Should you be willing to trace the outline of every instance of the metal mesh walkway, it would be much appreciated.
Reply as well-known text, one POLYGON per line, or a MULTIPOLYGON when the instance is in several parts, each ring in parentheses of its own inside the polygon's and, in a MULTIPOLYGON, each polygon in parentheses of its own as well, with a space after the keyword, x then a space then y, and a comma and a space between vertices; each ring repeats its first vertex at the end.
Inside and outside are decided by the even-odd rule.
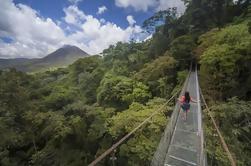
MULTIPOLYGON (((180 109, 178 102, 173 113, 177 115, 171 117, 171 122, 167 126, 163 136, 159 144, 159 146, 155 154, 151 165, 156 166, 164 165, 169 166, 167 165, 174 166, 186 166, 201 165, 205 165, 203 143, 203 133, 201 129, 202 128, 201 119, 201 108, 200 103, 191 103, 191 107, 186 122, 182 118, 182 112, 178 109, 180 109), (173 122, 177 122, 174 125, 173 122)), ((189 91, 192 98, 199 101, 199 88, 198 83, 197 72, 191 72, 186 84, 181 94, 182 95, 185 91, 189 91)))

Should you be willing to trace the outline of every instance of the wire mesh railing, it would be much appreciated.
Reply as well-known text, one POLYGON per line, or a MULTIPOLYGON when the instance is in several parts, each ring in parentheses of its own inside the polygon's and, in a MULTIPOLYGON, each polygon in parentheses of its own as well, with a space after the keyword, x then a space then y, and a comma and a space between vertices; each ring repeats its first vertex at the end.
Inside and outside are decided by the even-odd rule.
MULTIPOLYGON (((151 166, 163 166, 165 161, 165 159, 168 149, 176 124, 179 114, 180 109, 180 105, 176 102, 174 110, 171 116, 170 120, 165 129, 158 146, 156 151, 155 152, 151 162, 151 166)), ((190 76, 191 70, 188 75, 181 91, 179 97, 185 92, 188 82, 188 80, 190 76)))
MULTIPOLYGON (((201 102, 198 102, 198 115, 199 113, 198 118, 198 134, 200 138, 200 145, 199 164, 202 166, 203 166, 207 165, 206 156, 204 139, 204 134, 202 122, 202 117, 201 102)), ((196 78, 196 88, 197 100, 200 101, 200 88, 198 79, 198 75, 197 64, 196 66, 195 72, 196 78)))

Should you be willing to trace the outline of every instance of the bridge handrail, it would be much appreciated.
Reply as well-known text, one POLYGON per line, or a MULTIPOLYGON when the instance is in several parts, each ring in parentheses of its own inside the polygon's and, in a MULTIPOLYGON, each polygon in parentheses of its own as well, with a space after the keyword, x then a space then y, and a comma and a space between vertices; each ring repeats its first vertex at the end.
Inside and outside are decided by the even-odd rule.
MULTIPOLYGON (((160 107, 160 108, 155 111, 147 118, 141 123, 130 132, 127 134, 117 142, 114 144, 108 149, 92 162, 87 166, 95 166, 97 164, 106 157, 110 154, 119 146, 125 141, 140 128, 146 123, 153 117, 156 115, 167 106, 168 103, 174 99, 180 91, 181 90, 177 90, 173 95, 173 96, 169 98, 167 102, 160 107)), ((189 79, 190 71, 189 73, 186 80, 184 85, 188 84, 187 83, 188 77, 189 79)), ((183 88, 184 90, 184 87, 183 88)))
POLYGON ((210 109, 207 104, 205 100, 204 96, 201 89, 200 88, 200 93, 203 101, 206 107, 206 109, 205 109, 212 121, 215 128, 220 139, 221 143, 223 147, 223 148, 227 154, 229 160, 231 164, 231 166, 236 166, 236 163, 226 143, 219 129, 219 127, 218 127, 214 118, 211 114, 210 109))
MULTIPOLYGON (((199 163, 201 166, 205 166, 206 164, 206 154, 204 148, 205 150, 204 135, 203 129, 202 126, 203 126, 202 123, 202 117, 201 102, 198 102, 197 107, 198 105, 198 114, 199 112, 198 119, 198 133, 200 137, 200 152, 199 163)), ((196 70, 195 68, 196 78, 196 89, 197 97, 197 101, 200 101, 200 89, 198 76, 198 72, 197 63, 196 65, 196 70)))
MULTIPOLYGON (((163 165, 165 159, 165 154, 166 154, 171 141, 171 140, 175 125, 176 125, 177 121, 180 111, 180 105, 177 103, 176 103, 174 111, 171 116, 171 121, 168 123, 163 135, 160 141, 156 151, 151 162, 151 166, 156 166, 163 165), (165 147, 163 147, 163 144, 165 144, 165 147), (158 155, 160 154, 164 155, 164 156, 158 155)), ((183 87, 181 91, 179 96, 180 96, 185 92, 188 82, 191 72, 191 68, 190 66, 190 70, 183 85, 183 87)))

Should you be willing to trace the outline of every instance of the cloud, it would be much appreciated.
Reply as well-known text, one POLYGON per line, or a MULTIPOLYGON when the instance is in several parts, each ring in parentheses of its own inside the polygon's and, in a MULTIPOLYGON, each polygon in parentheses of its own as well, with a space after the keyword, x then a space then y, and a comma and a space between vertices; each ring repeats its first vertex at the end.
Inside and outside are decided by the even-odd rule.
POLYGON ((91 15, 86 14, 75 5, 71 5, 63 9, 65 16, 60 20, 54 20, 40 16, 38 12, 28 6, 21 4, 16 4, 11 0, 1 1, 0 11, 0 58, 11 58, 22 57, 35 58, 42 57, 66 44, 76 45, 85 51, 91 54, 101 53, 103 49, 110 47, 108 46, 116 43, 119 41, 125 42, 129 41, 133 38, 136 40, 141 40, 142 36, 142 29, 138 26, 134 24, 125 28, 120 27, 114 23, 102 19, 98 19, 91 15), (4 42, 1 38, 7 38, 11 39, 11 42, 4 42))
POLYGON ((106 21, 103 17, 102 19, 101 17, 100 22, 104 24, 106 21))
POLYGON ((97 13, 98 15, 103 14, 106 10, 107 12, 107 10, 106 6, 102 6, 98 8, 98 12, 97 13))
POLYGON ((155 0, 143 0, 145 1, 139 0, 115 0, 115 2, 116 6, 125 8, 132 7, 137 11, 146 11, 150 8, 156 5, 157 3, 157 1, 155 0))
POLYGON ((178 12, 179 14, 184 13, 184 12, 186 8, 184 2, 180 0, 160 0, 159 3, 159 5, 157 7, 157 11, 164 10, 169 9, 167 8, 177 7, 178 12))
MULTIPOLYGON (((68 37, 72 40, 79 42, 84 41, 87 47, 86 50, 92 53, 99 53, 104 49, 108 47, 109 47, 109 45, 117 43, 119 41, 126 42, 133 38, 141 37, 139 36, 142 30, 139 26, 135 25, 134 26, 130 26, 124 29, 111 22, 100 19, 100 20, 96 18, 91 15, 86 15, 75 6, 75 11, 76 9, 75 15, 73 15, 74 19, 80 18, 80 22, 79 20, 77 26, 82 28, 73 33, 68 37)), ((70 11, 70 10, 65 9, 66 15, 69 15, 66 13, 70 11)), ((68 9, 73 8, 72 6, 69 6, 68 9)))
POLYGON ((73 4, 77 4, 83 0, 68 0, 69 2, 73 4))
POLYGON ((63 10, 65 14, 64 20, 66 23, 76 25, 76 26, 82 23, 86 16, 85 15, 82 11, 79 10, 77 6, 73 5, 72 5, 68 7, 63 9, 63 10))
POLYGON ((185 9, 185 6, 182 0, 115 0, 115 4, 116 6, 125 8, 132 7, 134 10, 139 11, 145 11, 145 12, 149 10, 149 9, 153 9, 157 11, 169 9, 167 8, 172 7, 176 7, 178 8, 178 12, 183 13, 185 9))
POLYGON ((0 55, 7 55, 11 57, 21 56, 25 55, 29 57, 38 57, 47 50, 49 51, 54 50, 61 41, 64 40, 64 33, 62 29, 54 22, 50 18, 44 19, 46 18, 39 17, 37 12, 29 7, 25 5, 20 4, 16 5, 10 0, 1 1, 0 12, 0 37, 7 37, 12 39, 14 41, 11 43, 6 43, 2 42, 0 45, 0 55))
POLYGON ((134 26, 132 25, 136 24, 136 22, 133 17, 134 16, 128 15, 127 18, 127 20, 130 26, 134 26))

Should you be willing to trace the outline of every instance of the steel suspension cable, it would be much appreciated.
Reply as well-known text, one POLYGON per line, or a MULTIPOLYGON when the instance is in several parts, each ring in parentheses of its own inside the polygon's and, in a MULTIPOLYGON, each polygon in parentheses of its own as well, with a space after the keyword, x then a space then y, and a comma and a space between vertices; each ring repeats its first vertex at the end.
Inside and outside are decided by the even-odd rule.
POLYGON ((181 91, 179 90, 177 90, 169 100, 158 109, 152 113, 152 114, 136 127, 130 132, 127 134, 117 142, 114 144, 107 150, 103 153, 91 163, 87 166, 94 166, 102 160, 111 153, 120 145, 125 141, 140 128, 146 123, 153 117, 164 109, 171 100, 175 98, 174 97, 181 91))
MULTIPOLYGON (((168 152, 168 148, 171 142, 172 136, 173 136, 175 127, 177 123, 178 118, 180 111, 180 109, 177 103, 176 102, 175 106, 174 110, 171 115, 170 120, 167 125, 160 140, 159 144, 154 154, 151 162, 151 166, 157 166, 164 165, 166 154, 168 152)), ((178 90, 181 92, 182 95, 184 93, 187 87, 191 72, 192 67, 192 63, 190 66, 189 72, 183 84, 182 89, 178 90)), ((181 97, 180 95, 179 97, 181 97)))
POLYGON ((210 110, 206 102, 202 92, 200 88, 200 92, 204 103, 206 107, 206 110, 212 121, 215 128, 220 139, 222 145, 224 149, 227 154, 229 160, 232 166, 236 166, 236 163, 226 143, 220 131, 218 126, 217 125, 215 120, 213 116, 211 115, 210 110))

